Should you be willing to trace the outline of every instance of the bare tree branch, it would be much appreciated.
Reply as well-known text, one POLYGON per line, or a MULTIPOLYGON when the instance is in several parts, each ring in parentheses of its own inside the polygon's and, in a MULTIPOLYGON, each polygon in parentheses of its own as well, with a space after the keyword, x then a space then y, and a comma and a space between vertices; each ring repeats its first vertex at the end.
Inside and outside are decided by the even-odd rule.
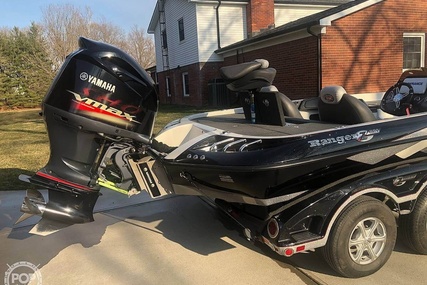
POLYGON ((59 67, 65 59, 68 54, 77 49, 77 41, 78 37, 82 36, 114 45, 122 49, 132 55, 141 66, 145 68, 155 65, 155 57, 154 40, 145 34, 144 30, 134 26, 131 31, 127 34, 120 28, 110 23, 104 18, 99 21, 93 21, 91 8, 87 7, 83 10, 77 8, 70 4, 60 5, 62 4, 51 4, 42 10, 43 16, 42 24, 44 35, 44 40, 47 50, 55 69, 59 67))
POLYGON ((147 68, 152 67, 155 63, 155 51, 154 42, 144 31, 144 29, 140 28, 136 25, 134 25, 128 34, 127 41, 128 51, 143 68, 147 68))

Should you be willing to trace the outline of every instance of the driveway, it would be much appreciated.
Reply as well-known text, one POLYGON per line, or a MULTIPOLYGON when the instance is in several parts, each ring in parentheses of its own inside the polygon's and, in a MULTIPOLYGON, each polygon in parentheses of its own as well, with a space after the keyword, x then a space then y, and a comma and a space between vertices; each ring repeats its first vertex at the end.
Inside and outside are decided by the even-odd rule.
POLYGON ((207 203, 197 197, 181 197, 173 196, 167 199, 152 201, 148 196, 141 194, 134 199, 108 192, 99 199, 94 223, 71 226, 51 235, 43 237, 27 234, 32 225, 13 227, 13 222, 19 215, 19 204, 25 192, 0 192, 0 272, 6 272, 11 265, 17 262, 24 261, 37 265, 42 277, 42 284, 240 284, 393 284, 422 284, 427 278, 427 256, 411 255, 402 245, 398 244, 390 259, 383 269, 368 277, 357 279, 348 279, 337 276, 316 253, 300 254, 290 258, 281 257, 271 251, 265 246, 248 242, 241 234, 238 227, 207 203))

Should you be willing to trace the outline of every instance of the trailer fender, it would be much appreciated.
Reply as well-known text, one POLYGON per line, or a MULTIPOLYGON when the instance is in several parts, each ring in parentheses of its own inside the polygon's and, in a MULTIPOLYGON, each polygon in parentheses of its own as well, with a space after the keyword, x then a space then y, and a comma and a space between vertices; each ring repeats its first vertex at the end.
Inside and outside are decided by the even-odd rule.
POLYGON ((363 189, 357 189, 350 187, 332 192, 311 203, 289 219, 286 220, 286 211, 280 214, 277 219, 283 222, 278 240, 280 242, 290 241, 291 236, 296 233, 300 233, 305 231, 313 234, 313 241, 308 241, 304 244, 306 249, 314 249, 325 245, 327 241, 332 227, 339 216, 346 207, 348 205, 357 198, 363 195, 374 197, 385 203, 393 210, 399 211, 399 202, 403 202, 403 198, 398 198, 394 193, 387 189, 374 186, 370 186, 363 189))

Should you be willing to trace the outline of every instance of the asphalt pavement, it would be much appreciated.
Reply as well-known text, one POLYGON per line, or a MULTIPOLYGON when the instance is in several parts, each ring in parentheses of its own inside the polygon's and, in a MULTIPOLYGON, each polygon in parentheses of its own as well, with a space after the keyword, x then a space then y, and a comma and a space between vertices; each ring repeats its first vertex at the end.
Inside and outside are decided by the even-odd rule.
POLYGON ((105 190, 99 199, 96 207, 95 222, 71 226, 48 236, 36 236, 28 233, 38 218, 27 219, 26 224, 14 226, 14 222, 20 215, 19 208, 25 193, 24 191, 12 191, 0 192, 0 276, 18 262, 26 262, 36 265, 43 280, 34 280, 29 284, 211 284, 358 284, 424 284, 427 279, 427 256, 416 255, 411 253, 399 243, 387 264, 378 272, 368 277, 353 279, 339 277, 330 269, 316 252, 300 254, 287 258, 278 255, 262 244, 248 242, 242 235, 238 226, 222 215, 208 203, 197 197, 187 197, 171 196, 165 199, 152 201, 145 193, 129 198, 120 194, 105 190))

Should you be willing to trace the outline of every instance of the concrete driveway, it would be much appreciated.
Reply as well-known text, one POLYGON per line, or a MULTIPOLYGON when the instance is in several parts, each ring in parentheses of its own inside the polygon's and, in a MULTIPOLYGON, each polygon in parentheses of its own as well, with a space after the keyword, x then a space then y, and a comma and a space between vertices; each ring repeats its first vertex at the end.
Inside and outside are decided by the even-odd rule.
POLYGON ((104 191, 106 195, 100 198, 93 223, 72 226, 45 237, 27 234, 31 226, 13 227, 13 221, 20 215, 19 208, 24 192, 0 192, 0 272, 6 272, 11 264, 21 261, 26 261, 38 266, 42 277, 42 284, 221 284, 398 284, 423 284, 427 278, 427 256, 420 256, 408 253, 402 245, 398 244, 391 258, 383 269, 368 277, 357 279, 347 279, 336 276, 316 253, 302 254, 289 258, 278 256, 263 245, 250 243, 241 235, 238 227, 205 202, 196 197, 173 197, 153 202, 148 196, 141 194, 134 198, 130 198, 108 191, 104 191))

